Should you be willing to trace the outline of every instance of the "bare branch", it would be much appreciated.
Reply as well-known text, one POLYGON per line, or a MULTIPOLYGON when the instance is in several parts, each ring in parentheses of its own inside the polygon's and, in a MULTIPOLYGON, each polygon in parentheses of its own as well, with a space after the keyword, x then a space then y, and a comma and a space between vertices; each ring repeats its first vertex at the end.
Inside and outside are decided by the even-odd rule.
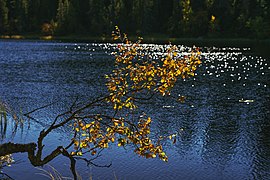
POLYGON ((24 114, 23 115, 27 117, 31 114, 37 111, 48 107, 56 103, 57 102, 53 102, 53 103, 48 104, 37 108, 31 111, 24 114))

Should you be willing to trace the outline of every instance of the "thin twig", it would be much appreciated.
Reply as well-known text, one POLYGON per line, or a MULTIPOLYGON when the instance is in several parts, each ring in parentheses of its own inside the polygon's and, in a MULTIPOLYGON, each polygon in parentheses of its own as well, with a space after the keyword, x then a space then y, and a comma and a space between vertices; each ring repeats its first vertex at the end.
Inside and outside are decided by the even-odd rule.
POLYGON ((57 102, 53 102, 53 103, 48 104, 41 107, 39 107, 31 111, 24 114, 22 115, 29 117, 27 116, 35 112, 36 111, 46 108, 56 103, 57 102))
POLYGON ((3 172, 0 172, 0 174, 7 177, 12 180, 16 180, 14 179, 10 176, 7 174, 3 172))

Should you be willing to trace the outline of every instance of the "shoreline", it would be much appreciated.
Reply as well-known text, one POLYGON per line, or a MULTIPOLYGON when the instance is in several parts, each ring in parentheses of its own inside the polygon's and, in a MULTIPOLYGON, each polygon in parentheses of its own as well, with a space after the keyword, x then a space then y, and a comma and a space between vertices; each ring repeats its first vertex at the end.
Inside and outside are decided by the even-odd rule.
MULTIPOLYGON (((220 47, 235 47, 244 48, 249 47, 255 52, 257 52, 261 54, 270 55, 269 46, 270 48, 270 39, 261 39, 239 38, 209 38, 211 37, 203 38, 171 38, 164 35, 160 36, 145 36, 143 39, 143 43, 150 44, 154 43, 155 44, 170 44, 168 43, 176 44, 180 44, 190 46, 194 45, 200 47, 213 47, 211 46, 220 47)), ((111 37, 99 36, 86 36, 80 35, 58 36, 42 36, 34 34, 29 35, 0 35, 0 39, 9 40, 42 40, 49 41, 72 42, 79 42, 108 43, 112 43, 117 41, 113 41, 111 37)), ((137 37, 131 35, 130 39, 133 41, 136 41, 137 37)))
MULTIPOLYGON (((166 44, 170 43, 175 44, 182 44, 180 43, 188 44, 192 43, 201 44, 222 45, 251 45, 255 43, 263 43, 270 44, 270 38, 268 39, 262 39, 240 38, 216 38, 208 37, 202 38, 204 37, 197 38, 187 37, 183 37, 175 38, 163 36, 146 36, 142 38, 144 43, 166 44)), ((59 36, 55 36, 47 35, 49 36, 31 35, 19 35, 15 34, 13 35, 0 35, 0 39, 18 39, 23 40, 21 39, 30 40, 55 40, 64 41, 93 42, 114 42, 111 37, 97 36, 83 36, 79 35, 59 36)), ((129 38, 133 41, 137 39, 134 35, 129 38)))

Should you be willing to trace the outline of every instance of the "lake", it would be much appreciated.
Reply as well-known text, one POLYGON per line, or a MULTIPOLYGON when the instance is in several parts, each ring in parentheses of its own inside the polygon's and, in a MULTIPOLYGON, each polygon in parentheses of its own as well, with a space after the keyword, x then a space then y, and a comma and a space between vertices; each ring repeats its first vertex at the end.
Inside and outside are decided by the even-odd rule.
MULTIPOLYGON (((255 54, 248 48, 226 47, 222 48, 212 47, 202 47, 202 64, 199 68, 195 77, 185 80, 178 80, 172 96, 186 96, 186 103, 181 103, 172 98, 155 98, 142 106, 143 110, 153 118, 153 132, 162 135, 178 132, 176 144, 168 142, 165 146, 165 151, 170 158, 167 163, 157 159, 145 159, 140 157, 128 149, 120 148, 114 145, 103 151, 101 156, 93 162, 100 165, 113 164, 108 168, 86 166, 85 162, 77 161, 77 171, 83 179, 169 179, 270 179, 270 58, 255 54)), ((0 143, 10 142, 23 143, 36 142, 40 131, 51 123, 54 117, 69 107, 76 98, 83 103, 106 93, 105 80, 104 76, 112 71, 114 63, 113 56, 109 54, 116 48, 116 44, 80 43, 72 43, 18 40, 0 40, 0 101, 8 105, 12 111, 22 118, 22 124, 14 131, 14 124, 9 113, 7 131, 4 132, 1 124, 1 132, 0 143), (34 113, 35 120, 25 118, 22 114, 48 104, 52 105, 34 113)), ((42 169, 33 167, 29 162, 26 153, 13 154, 14 162, 11 167, 4 167, 2 171, 15 179, 48 179, 42 169)), ((66 127, 52 133, 45 139, 44 156, 60 144, 68 143, 72 136, 66 127)), ((59 156, 42 168, 53 173, 54 167, 62 176, 72 178, 69 168, 69 160, 65 157, 59 156)), ((164 52, 165 46, 149 44, 144 46, 152 50, 155 57, 164 52)), ((178 45, 185 52, 189 47, 178 45)))

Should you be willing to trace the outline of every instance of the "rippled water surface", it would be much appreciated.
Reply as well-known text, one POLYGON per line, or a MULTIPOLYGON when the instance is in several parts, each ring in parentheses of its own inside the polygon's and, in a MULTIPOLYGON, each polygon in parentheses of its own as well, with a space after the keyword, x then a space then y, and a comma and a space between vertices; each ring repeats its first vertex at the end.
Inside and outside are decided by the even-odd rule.
MULTIPOLYGON (((202 65, 194 78, 179 81, 171 97, 153 99, 147 104, 143 105, 144 110, 154 119, 154 132, 161 134, 178 133, 177 143, 173 145, 166 145, 166 151, 169 157, 169 162, 165 163, 157 159, 142 159, 127 149, 112 147, 104 151, 101 157, 94 162, 103 165, 112 162, 112 166, 108 168, 87 167, 83 162, 78 162, 77 171, 85 179, 143 179, 270 179, 270 58, 252 54, 249 49, 210 47, 212 48, 202 48, 202 65), (186 96, 186 103, 176 102, 176 96, 186 96)), ((3 133, 1 128, 1 143, 12 141, 22 143, 35 142, 40 131, 50 123, 53 117, 64 110, 77 98, 81 101, 86 101, 106 93, 104 74, 110 73, 113 67, 113 59, 110 53, 117 46, 112 44, 83 44, 37 41, 4 41, 0 40, 0 100, 10 106, 14 112, 23 113, 50 103, 55 104, 35 114, 36 120, 25 120, 24 126, 18 128, 15 137, 12 136, 12 122, 9 122, 8 132, 3 133)), ((46 179, 41 170, 31 166, 27 158, 27 154, 14 154, 15 163, 10 167, 6 167, 2 170, 15 179, 46 179)), ((45 154, 49 152, 60 143, 67 143, 71 136, 65 129, 60 129, 49 136, 45 142, 45 154)), ((72 177, 69 168, 69 162, 66 158, 59 156, 49 164, 59 171, 63 176, 72 177)), ((144 45, 153 52, 153 58, 163 54, 165 47, 156 45, 144 45)), ((185 52, 189 47, 179 46, 185 52)), ((51 169, 48 165, 44 168, 51 169)))

